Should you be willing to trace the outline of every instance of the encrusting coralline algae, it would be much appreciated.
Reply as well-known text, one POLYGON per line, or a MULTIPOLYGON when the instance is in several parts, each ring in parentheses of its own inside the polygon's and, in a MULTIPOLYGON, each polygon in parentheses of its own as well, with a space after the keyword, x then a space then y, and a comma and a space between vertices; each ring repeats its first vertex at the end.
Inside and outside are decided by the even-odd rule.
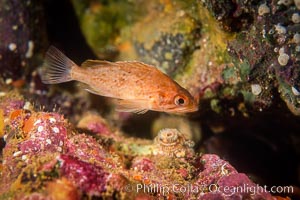
MULTIPOLYGON (((30 109, 24 109, 24 99, 11 96, 8 92, 5 97, 1 97, 0 109, 3 113, 0 117, 0 121, 5 125, 1 133, 6 139, 6 144, 3 150, 2 172, 1 183, 0 197, 18 198, 63 199, 79 199, 84 196, 95 197, 113 197, 119 199, 137 199, 142 198, 147 199, 168 197, 172 199, 177 198, 189 199, 193 198, 206 199, 216 197, 227 198, 228 194, 223 191, 213 192, 209 190, 209 185, 230 186, 243 186, 244 183, 254 188, 255 184, 244 174, 239 173, 227 162, 214 155, 201 155, 194 153, 193 142, 185 138, 184 134, 175 129, 164 129, 160 131, 154 141, 126 137, 122 134, 112 130, 105 121, 101 120, 94 121, 95 114, 89 115, 81 126, 81 131, 77 130, 60 114, 53 112, 40 112, 30 109), (85 133, 90 127, 100 127, 91 129, 92 133, 85 133), (182 192, 183 188, 190 191, 182 192), (90 122, 94 126, 89 126, 90 122), (108 135, 107 131, 111 131, 108 135)), ((234 193, 231 198, 272 199, 271 195, 266 192, 254 194, 248 192, 234 193)))

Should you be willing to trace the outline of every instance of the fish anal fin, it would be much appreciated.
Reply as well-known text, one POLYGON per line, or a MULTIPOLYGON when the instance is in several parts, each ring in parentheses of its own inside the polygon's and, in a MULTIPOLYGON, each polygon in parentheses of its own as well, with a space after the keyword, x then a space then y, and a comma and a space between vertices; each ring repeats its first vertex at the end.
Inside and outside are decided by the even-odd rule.
POLYGON ((137 100, 131 99, 133 100, 118 100, 117 103, 116 111, 123 112, 133 112, 139 114, 143 114, 147 112, 148 111, 147 107, 148 103, 147 100, 137 100))
POLYGON ((109 66, 117 65, 115 63, 107 61, 97 60, 87 60, 85 61, 80 65, 85 68, 94 67, 109 66))

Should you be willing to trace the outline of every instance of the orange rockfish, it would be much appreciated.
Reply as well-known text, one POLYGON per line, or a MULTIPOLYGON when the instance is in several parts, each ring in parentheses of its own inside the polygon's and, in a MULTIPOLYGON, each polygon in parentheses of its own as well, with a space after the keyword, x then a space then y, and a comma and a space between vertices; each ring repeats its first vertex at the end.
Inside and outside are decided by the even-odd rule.
POLYGON ((117 111, 127 112, 144 113, 149 110, 164 112, 177 113, 193 112, 198 110, 198 103, 188 91, 183 88, 177 83, 153 66, 137 61, 112 62, 96 60, 88 60, 83 63, 81 68, 77 65, 52 45, 49 49, 46 54, 44 67, 42 71, 42 82, 46 84, 55 84, 75 80, 84 83, 85 89, 89 92, 99 95, 117 99, 117 111))

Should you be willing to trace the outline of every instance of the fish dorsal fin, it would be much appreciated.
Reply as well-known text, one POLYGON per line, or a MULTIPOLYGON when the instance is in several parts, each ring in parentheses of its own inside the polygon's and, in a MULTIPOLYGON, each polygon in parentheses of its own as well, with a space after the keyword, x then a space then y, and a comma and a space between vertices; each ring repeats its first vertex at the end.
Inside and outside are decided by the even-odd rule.
POLYGON ((116 64, 127 65, 127 66, 138 67, 154 68, 156 68, 155 66, 151 65, 138 61, 119 61, 117 62, 116 63, 116 64))
POLYGON ((107 61, 99 60, 87 60, 80 65, 85 68, 91 67, 95 67, 108 66, 112 66, 116 65, 115 63, 107 61))
POLYGON ((108 67, 117 66, 137 67, 146 68, 153 68, 158 69, 155 66, 147 64, 142 62, 136 61, 123 61, 113 62, 102 60, 87 60, 80 65, 85 68, 94 67, 99 67, 104 66, 108 67))
POLYGON ((120 100, 120 98, 117 102, 117 105, 116 110, 120 112, 133 112, 139 114, 143 114, 147 112, 149 110, 144 106, 148 104, 147 100, 134 100, 136 99, 130 100, 120 100))

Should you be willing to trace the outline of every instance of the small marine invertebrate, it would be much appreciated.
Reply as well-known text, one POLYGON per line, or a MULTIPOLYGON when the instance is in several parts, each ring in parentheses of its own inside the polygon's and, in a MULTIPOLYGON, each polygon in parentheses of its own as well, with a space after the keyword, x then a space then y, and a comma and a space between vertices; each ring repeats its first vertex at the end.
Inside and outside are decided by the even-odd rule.
POLYGON ((293 14, 291 18, 292 22, 298 24, 296 23, 300 23, 300 17, 299 13, 293 13, 293 14))
POLYGON ((262 92, 262 89, 260 85, 258 84, 252 84, 251 86, 251 90, 253 94, 257 96, 258 95, 262 92))
POLYGON ((264 3, 260 5, 258 9, 258 14, 262 16, 262 15, 270 13, 270 8, 266 5, 268 4, 264 3))
POLYGON ((295 96, 299 96, 300 95, 300 91, 293 86, 292 89, 292 91, 295 96))
POLYGON ((287 32, 287 31, 286 27, 280 24, 276 24, 278 25, 274 25, 275 29, 276 30, 278 34, 286 34, 287 32))
POLYGON ((294 0, 295 6, 296 6, 299 11, 300 9, 300 0, 294 0))
POLYGON ((196 143, 202 138, 200 125, 196 122, 193 122, 187 119, 187 118, 183 116, 167 115, 169 116, 163 115, 158 118, 153 122, 152 129, 152 134, 153 138, 157 136, 157 134, 161 129, 168 128, 176 129, 183 134, 184 134, 185 138, 193 141, 196 143))
POLYGON ((299 33, 295 33, 297 34, 294 34, 293 38, 293 42, 297 44, 300 44, 300 34, 299 33))
POLYGON ((177 157, 184 157, 188 155, 193 155, 194 152, 192 148, 194 145, 193 141, 187 140, 182 133, 181 133, 176 129, 171 129, 165 128, 167 129, 162 129, 158 134, 154 141, 156 145, 156 149, 154 150, 154 154, 159 154, 177 157))
POLYGON ((179 139, 178 139, 181 134, 177 129, 163 129, 158 133, 158 137, 154 139, 157 143, 161 144, 166 147, 170 146, 174 146, 176 144, 181 143, 182 137, 179 139))
POLYGON ((17 49, 17 45, 15 43, 11 43, 8 45, 8 49, 11 51, 15 51, 17 49))
POLYGON ((284 4, 282 5, 288 6, 292 4, 293 2, 293 0, 280 0, 276 3, 279 5, 284 4))
POLYGON ((289 55, 285 53, 281 53, 278 57, 278 63, 282 66, 286 66, 289 60, 289 55))

